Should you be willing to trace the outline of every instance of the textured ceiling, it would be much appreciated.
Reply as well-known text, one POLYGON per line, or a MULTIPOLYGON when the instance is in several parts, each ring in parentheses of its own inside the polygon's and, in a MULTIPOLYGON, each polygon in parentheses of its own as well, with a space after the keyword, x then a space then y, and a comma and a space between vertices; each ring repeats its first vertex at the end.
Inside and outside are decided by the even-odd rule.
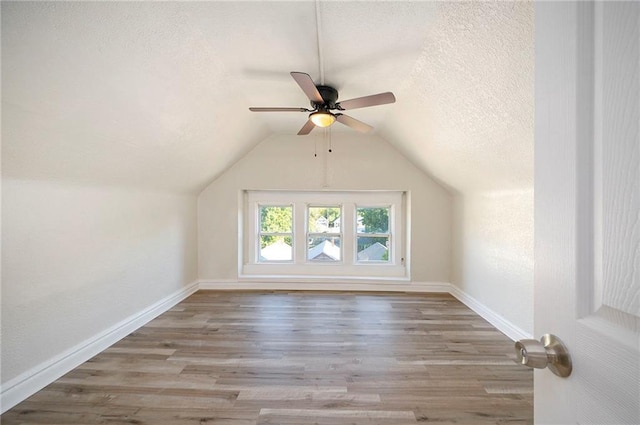
MULTIPOLYGON (((69 180, 84 183, 121 185, 195 193, 271 133, 295 134, 307 118, 303 113, 257 114, 247 111, 249 106, 308 106, 308 102, 288 73, 300 70, 339 89, 341 100, 392 90, 398 99, 397 104, 354 110, 349 114, 376 127, 378 133, 429 174, 455 190, 466 192, 531 186, 533 158, 533 7, 531 3, 341 2, 16 2, 2 2, 2 63, 3 175, 16 178, 69 180)), ((353 131, 336 123, 334 131, 353 131)))

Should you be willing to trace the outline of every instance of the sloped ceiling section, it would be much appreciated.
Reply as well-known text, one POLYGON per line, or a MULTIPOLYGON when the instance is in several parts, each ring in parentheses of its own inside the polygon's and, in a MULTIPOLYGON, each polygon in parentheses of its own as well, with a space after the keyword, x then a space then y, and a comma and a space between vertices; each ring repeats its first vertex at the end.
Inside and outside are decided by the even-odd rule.
POLYGON ((398 97, 402 99, 402 107, 392 109, 386 119, 386 126, 381 129, 383 135, 417 165, 454 189, 463 193, 533 188, 534 79, 534 10, 532 2, 451 2, 439 4, 438 17, 429 28, 423 42, 422 51, 405 83, 398 91, 398 97))
MULTIPOLYGON (((250 113, 248 106, 308 106, 308 101, 289 75, 290 70, 307 72, 317 81, 337 87, 341 100, 392 90, 398 98, 397 104, 353 111, 349 114, 376 127, 377 132, 428 173, 460 192, 524 186, 531 183, 533 124, 533 5, 524 3, 342 2, 2 2, 2 66, 3 176, 31 179, 54 179, 196 193, 266 137, 274 133, 295 134, 307 119, 305 113, 250 113)), ((335 124, 332 131, 349 132, 354 130, 335 124)), ((302 136, 299 143, 313 143, 302 136)))

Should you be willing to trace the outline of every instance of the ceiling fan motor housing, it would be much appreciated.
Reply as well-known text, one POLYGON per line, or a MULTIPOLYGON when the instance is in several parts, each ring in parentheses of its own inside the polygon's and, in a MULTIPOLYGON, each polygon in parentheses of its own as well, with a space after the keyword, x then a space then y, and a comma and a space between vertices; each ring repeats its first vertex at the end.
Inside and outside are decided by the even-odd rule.
POLYGON ((366 107, 388 104, 396 101, 395 97, 392 92, 387 92, 351 99, 338 103, 338 92, 334 87, 323 85, 317 85, 307 73, 293 71, 289 73, 310 101, 312 109, 292 107, 249 107, 250 111, 257 112, 303 112, 310 113, 308 120, 297 134, 302 135, 307 135, 316 127, 326 128, 330 126, 336 121, 363 133, 368 133, 374 128, 343 113, 333 113, 334 110, 342 111, 366 107))
POLYGON ((317 89, 324 101, 324 105, 319 105, 312 101, 311 104, 314 109, 336 109, 336 103, 338 99, 338 92, 335 88, 328 86, 320 85, 316 85, 317 89))

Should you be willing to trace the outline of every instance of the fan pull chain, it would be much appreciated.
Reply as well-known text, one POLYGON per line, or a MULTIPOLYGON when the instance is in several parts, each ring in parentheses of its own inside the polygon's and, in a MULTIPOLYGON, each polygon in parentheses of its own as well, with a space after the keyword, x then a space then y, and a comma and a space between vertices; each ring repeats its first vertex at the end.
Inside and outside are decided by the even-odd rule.
MULTIPOLYGON (((322 188, 329 188, 329 155, 323 155, 323 179, 322 188)), ((323 132, 323 148, 326 148, 328 143, 329 129, 324 127, 323 132)))
POLYGON ((332 135, 331 131, 331 127, 329 127, 328 130, 328 145, 329 147, 328 152, 331 153, 332 153, 332 139, 331 135, 332 135))

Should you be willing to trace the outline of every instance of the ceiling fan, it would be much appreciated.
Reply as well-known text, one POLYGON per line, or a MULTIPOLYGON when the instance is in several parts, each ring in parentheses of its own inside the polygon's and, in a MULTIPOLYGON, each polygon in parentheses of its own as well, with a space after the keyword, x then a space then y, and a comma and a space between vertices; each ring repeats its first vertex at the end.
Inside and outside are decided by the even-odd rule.
POLYGON ((291 75, 309 99, 312 109, 291 107, 249 107, 250 111, 257 112, 310 112, 309 118, 297 135, 307 135, 316 127, 329 127, 336 121, 364 133, 371 131, 373 127, 347 115, 342 114, 341 112, 333 113, 334 110, 341 111, 393 103, 396 99, 392 92, 387 92, 338 102, 338 91, 333 87, 322 85, 316 85, 308 74, 300 72, 290 72, 291 75))

